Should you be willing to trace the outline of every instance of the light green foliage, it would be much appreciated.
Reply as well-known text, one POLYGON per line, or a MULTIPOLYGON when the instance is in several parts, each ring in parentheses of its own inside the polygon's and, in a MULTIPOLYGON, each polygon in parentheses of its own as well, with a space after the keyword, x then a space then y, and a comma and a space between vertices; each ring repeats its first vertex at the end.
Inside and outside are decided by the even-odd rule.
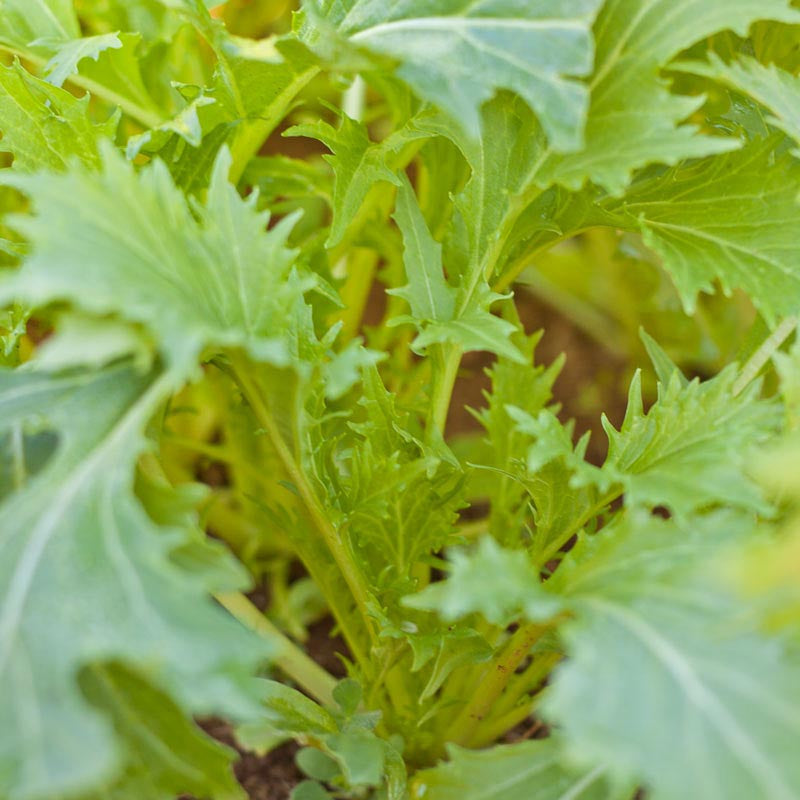
POLYGON ((99 162, 98 139, 113 136, 118 119, 112 117, 107 123, 100 125, 93 124, 88 115, 88 103, 77 99, 69 93, 31 75, 17 62, 8 67, 0 65, 0 151, 13 155, 15 169, 29 172, 37 170, 63 170, 74 159, 95 167, 99 162))
POLYGON ((475 552, 469 555, 455 551, 450 556, 451 570, 447 579, 427 587, 422 593, 405 599, 406 605, 414 608, 438 611, 445 620, 454 620, 473 613, 480 613, 493 624, 504 626, 516 619, 546 620, 559 610, 559 602, 540 587, 534 568, 523 552, 501 549, 493 539, 487 537, 481 540, 475 552))
POLYGON ((609 439, 609 453, 603 469, 622 485, 627 506, 664 506, 673 514, 681 516, 718 504, 764 512, 768 510, 761 493, 748 473, 748 465, 760 442, 766 441, 777 428, 779 411, 774 405, 757 400, 758 386, 754 386, 735 397, 733 389, 738 372, 732 366, 705 383, 686 381, 676 368, 659 383, 659 398, 645 415, 642 404, 641 375, 637 372, 631 384, 626 415, 619 432, 604 419, 604 427, 609 439))
POLYGON ((595 25, 596 51, 594 72, 589 82, 591 100, 586 125, 586 145, 583 152, 554 159, 548 167, 549 176, 576 190, 589 178, 614 194, 621 193, 635 169, 653 162, 674 164, 683 159, 727 151, 735 147, 735 142, 698 133, 693 125, 678 125, 697 109, 701 102, 699 98, 678 96, 671 93, 659 73, 661 68, 682 51, 701 39, 719 31, 730 29, 746 37, 750 23, 760 19, 799 22, 798 13, 781 0, 773 0, 755 5, 747 0, 714 0, 707 2, 692 0, 613 0, 605 3, 595 25))
POLYGON ((287 328, 291 306, 309 284, 290 273, 296 256, 285 244, 293 221, 287 218, 271 232, 265 232, 268 215, 256 209, 252 201, 242 200, 226 179, 230 158, 221 150, 205 206, 192 209, 160 161, 139 173, 115 153, 107 149, 103 173, 73 171, 65 175, 14 176, 12 184, 29 194, 37 211, 36 217, 20 218, 17 224, 33 243, 34 253, 19 273, 9 278, 0 291, 6 297, 26 298, 35 305, 69 298, 85 310, 97 313, 121 312, 128 320, 146 323, 157 337, 164 356, 179 369, 192 365, 204 344, 246 345, 259 357, 281 362, 288 356, 278 333, 287 328), (116 199, 111 207, 106 201, 109 196, 116 199), (93 242, 88 253, 84 243, 93 242), (162 313, 166 303, 171 313, 162 313))
POLYGON ((197 0, 0 0, 0 796, 5 800, 174 800, 178 797, 243 800, 228 751, 199 730, 208 715, 229 721, 240 746, 262 753, 295 739, 303 780, 292 800, 635 800, 795 800, 800 794, 798 497, 800 188, 798 97, 800 11, 788 0, 315 0, 217 4, 197 0))
POLYGON ((704 586, 696 575, 697 553, 709 549, 710 543, 741 538, 742 526, 722 515, 683 528, 667 522, 637 520, 600 535, 604 541, 588 556, 573 574, 565 576, 567 591, 575 597, 576 621, 563 629, 573 658, 556 672, 553 690, 546 702, 547 713, 560 724, 575 753, 589 759, 611 760, 619 769, 641 769, 657 798, 684 797, 688 786, 702 786, 703 795, 710 798, 794 797, 800 787, 800 771, 789 755, 800 721, 800 703, 795 668, 786 658, 778 644, 749 629, 749 621, 707 575, 704 586), (680 727, 684 735, 677 741, 672 734, 680 727))
POLYGON ((723 157, 701 160, 643 179, 628 190, 623 208, 630 225, 635 219, 647 245, 660 255, 667 270, 671 273, 687 309, 694 310, 696 293, 713 291, 715 278, 727 292, 737 287, 745 290, 762 313, 770 319, 795 312, 800 295, 800 280, 790 241, 790 231, 800 217, 800 211, 795 200, 800 189, 800 169, 795 158, 774 153, 778 139, 770 138, 723 157))
POLYGON ((294 126, 285 133, 290 136, 309 136, 320 140, 330 149, 333 155, 325 157, 333 167, 335 178, 334 192, 331 198, 334 218, 328 240, 328 246, 335 246, 341 242, 360 209, 369 191, 376 182, 383 181, 399 186, 398 176, 389 166, 392 156, 413 138, 413 134, 401 129, 379 144, 372 143, 364 125, 342 114, 339 127, 335 128, 325 122, 294 126))
POLYGON ((487 284, 477 286, 465 280, 459 290, 450 286, 445 278, 441 247, 431 236, 408 182, 401 184, 395 218, 403 235, 404 247, 404 263, 408 285, 392 292, 407 300, 412 310, 412 318, 402 316, 394 319, 390 324, 412 321, 421 329, 413 344, 414 349, 422 354, 428 346, 447 342, 460 347, 463 351, 488 350, 515 361, 522 361, 522 356, 508 340, 514 329, 511 324, 489 312, 489 306, 501 296, 489 291, 487 284))
POLYGON ((169 699, 132 672, 117 665, 89 667, 81 676, 81 687, 92 705, 108 716, 124 746, 124 768, 119 777, 100 791, 81 796, 81 800, 109 799, 120 800, 171 800, 177 793, 190 790, 200 793, 213 792, 214 796, 228 800, 241 800, 245 795, 234 779, 231 767, 234 753, 201 733, 169 699))
POLYGON ((687 62, 681 65, 681 69, 716 80, 734 91, 745 94, 770 111, 767 121, 782 131, 796 142, 800 144, 800 119, 798 115, 798 104, 800 100, 800 80, 792 74, 773 65, 766 66, 752 58, 741 56, 735 61, 727 63, 711 52, 708 62, 687 62))
POLYGON ((97 36, 75 39, 59 45, 56 54, 50 59, 45 67, 45 71, 48 81, 56 86, 62 86, 65 80, 78 70, 78 65, 83 59, 88 58, 98 61, 100 54, 109 49, 119 49, 124 45, 117 34, 103 34, 97 36))
POLYGON ((450 760, 433 769, 423 771, 416 776, 412 789, 412 797, 418 800, 425 798, 432 800, 538 800, 624 800, 630 796, 630 789, 613 789, 607 777, 607 770, 601 766, 581 770, 567 765, 556 744, 550 741, 528 741, 510 745, 501 745, 486 751, 476 752, 454 747, 449 752, 450 760))
MULTIPOLYGON (((396 74, 416 90, 421 97, 445 109, 473 137, 480 131, 479 106, 501 88, 516 91, 539 115, 556 149, 573 149, 579 146, 587 96, 585 87, 576 78, 586 76, 591 69, 592 45, 590 28, 599 0, 542 1, 533 6, 516 0, 486 0, 477 4, 458 0, 451 0, 432 6, 409 0, 396 4, 388 14, 384 5, 376 0, 347 0, 333 3, 310 2, 305 5, 311 22, 318 15, 356 46, 400 61, 396 74)), ((318 35, 305 36, 314 46, 318 35)))
POLYGON ((53 785, 72 792, 93 788, 121 763, 125 754, 111 734, 110 721, 89 705, 76 686, 80 668, 117 658, 135 666, 156 683, 169 688, 186 710, 240 712, 247 707, 246 667, 231 660, 225 651, 236 650, 253 664, 265 653, 207 600, 204 581, 170 562, 170 553, 181 543, 180 529, 161 529, 151 521, 132 491, 134 462, 145 445, 141 430, 169 388, 169 379, 140 377, 124 366, 105 371, 66 373, 58 377, 36 372, 2 374, 3 431, 46 430, 57 435, 57 452, 28 480, 22 454, 18 455, 17 490, 0 507, 3 523, 2 614, 0 618, 0 672, 9 691, 3 694, 0 715, 6 723, 0 736, 0 758, 6 789, 15 798, 34 798, 48 795, 53 785), (209 636, 228 643, 219 651, 209 636))

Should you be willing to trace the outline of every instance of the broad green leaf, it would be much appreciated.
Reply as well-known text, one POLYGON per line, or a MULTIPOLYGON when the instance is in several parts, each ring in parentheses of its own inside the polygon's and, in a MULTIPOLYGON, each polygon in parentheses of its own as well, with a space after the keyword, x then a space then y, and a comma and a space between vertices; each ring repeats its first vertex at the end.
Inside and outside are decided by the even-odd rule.
POLYGON ((78 800, 172 800, 177 795, 190 792, 197 796, 213 797, 217 800, 243 800, 244 792, 234 778, 232 764, 236 754, 203 734, 166 695, 149 685, 134 673, 118 665, 88 667, 80 677, 81 686, 89 701, 113 722, 115 733, 124 744, 124 769, 121 775, 98 791, 78 800))
POLYGON ((4 372, 0 377, 0 417, 4 428, 52 431, 59 443, 47 462, 0 506, 3 558, 0 570, 0 675, 7 690, 0 700, 0 773, 3 795, 22 800, 93 790, 122 767, 121 747, 107 719, 89 704, 76 683, 81 668, 115 659, 133 667, 170 694, 187 711, 198 713, 226 712, 237 716, 252 709, 248 676, 265 649, 219 609, 208 596, 216 587, 171 562, 171 554, 185 538, 178 527, 161 528, 152 522, 133 493, 133 466, 145 444, 142 429, 175 382, 175 375, 165 374, 153 380, 123 366, 93 373, 73 372, 57 376, 33 372, 4 372))
POLYGON ((716 278, 727 293, 737 287, 745 290, 768 321, 796 312, 800 301, 800 272, 797 258, 798 248, 791 232, 800 220, 800 206, 796 201, 800 183, 800 164, 788 154, 774 154, 777 140, 772 137, 729 155, 692 162, 641 180, 628 190, 623 204, 606 204, 608 211, 625 211, 621 223, 626 227, 638 226, 648 246, 661 256, 664 266, 672 276, 689 313, 695 309, 697 292, 712 292, 716 278))
MULTIPOLYGON (((600 4, 598 0, 541 0, 533 4, 519 0, 484 0, 480 3, 452 0, 431 5, 412 0, 395 3, 390 10, 379 0, 351 0, 326 4, 316 1, 305 4, 310 24, 320 15, 355 46, 398 61, 397 74, 423 98, 443 108, 474 138, 480 131, 480 106, 502 88, 516 91, 535 110, 556 150, 574 150, 581 144, 587 97, 586 87, 577 79, 591 72, 593 49, 590 27, 600 4)), ((318 30, 307 31, 306 39, 313 46, 327 35, 322 23, 318 30)))
POLYGON ((146 338, 132 326, 118 321, 71 314, 59 318, 57 333, 42 344, 36 351, 33 357, 37 370, 55 372, 76 367, 84 367, 98 369, 115 360, 134 355, 138 367, 145 371, 150 368, 152 360, 151 348, 146 338))
POLYGON ((418 594, 405 597, 403 601, 409 608, 436 611, 446 620, 454 620, 475 613, 480 613, 491 623, 504 626, 517 619, 546 620, 560 610, 559 599, 547 592, 540 582, 539 576, 524 551, 503 549, 490 537, 483 537, 474 553, 453 551, 450 556, 450 573, 446 580, 433 583, 418 594))
POLYGON ((102 173, 75 170, 65 175, 15 176, 7 180, 30 196, 37 216, 16 218, 16 226, 29 238, 34 251, 19 271, 0 285, 0 296, 9 299, 24 298, 36 305, 67 299, 88 312, 114 313, 147 326, 169 361, 189 370, 204 345, 246 346, 259 358, 282 362, 286 357, 285 345, 278 339, 289 323, 292 305, 308 285, 292 272, 296 253, 285 246, 293 221, 289 217, 267 233, 268 214, 257 212, 253 198, 243 201, 226 178, 230 162, 227 152, 218 157, 205 205, 191 207, 172 181, 165 165, 157 160, 137 174, 133 166, 107 148, 102 173))
POLYGON ((643 409, 640 373, 636 373, 630 388, 627 412, 619 432, 603 417, 603 425, 609 440, 609 453, 602 470, 623 487, 626 506, 665 506, 672 514, 685 515, 715 504, 763 512, 769 508, 755 482, 748 474, 748 466, 755 448, 776 433, 781 414, 775 404, 758 398, 759 385, 754 385, 737 395, 732 391, 739 371, 732 365, 710 381, 687 383, 676 367, 666 384, 660 383, 658 399, 646 414, 643 409))
POLYGON ((748 95, 771 112, 766 121, 781 130, 800 146, 800 78, 773 65, 767 66, 750 57, 742 56, 730 63, 725 62, 713 53, 709 53, 708 62, 683 62, 678 65, 680 69, 716 80, 733 90, 748 95))
MULTIPOLYGON (((118 119, 113 116, 106 124, 96 125, 89 119, 88 98, 79 100, 69 93, 29 74, 19 63, 15 63, 8 67, 0 65, 0 151, 14 155, 14 170, 29 172, 40 170, 64 170, 73 159, 80 160, 89 167, 96 167, 100 161, 98 140, 113 137, 118 119)), ((8 180, 8 174, 4 172, 2 179, 4 183, 8 180)))
POLYGON ((671 94, 660 74, 661 68, 683 50, 713 33, 729 29, 745 37, 751 23, 762 18, 798 23, 800 14, 783 0, 769 0, 755 4, 749 0, 610 0, 604 4, 594 27, 596 46, 595 70, 588 83, 591 97, 586 126, 584 147, 580 152, 550 159, 543 173, 548 177, 578 191, 588 178, 616 195, 622 191, 634 170, 654 162, 672 165, 684 159, 724 152, 737 147, 738 141, 698 133, 695 124, 678 125, 697 110, 704 99, 671 94))
POLYGON ((535 741, 524 741, 509 745, 501 745, 482 751, 469 750, 452 745, 448 749, 449 760, 435 767, 418 772, 412 782, 411 795, 414 800, 629 800, 631 788, 614 789, 608 777, 608 770, 602 766, 580 769, 569 764, 560 751, 559 743, 551 739, 535 741))
POLYGON ((548 718, 558 723, 573 756, 593 764, 599 760, 643 780, 657 800, 675 800, 699 793, 711 800, 745 800, 753 797, 794 798, 800 788, 800 770, 792 747, 800 731, 800 691, 795 668, 785 657, 780 643, 751 630, 747 609, 719 590, 707 573, 698 579, 697 572, 719 546, 751 534, 751 527, 725 513, 681 525, 640 515, 599 534, 598 542, 584 541, 585 551, 576 553, 577 569, 555 577, 561 591, 570 595, 576 619, 562 629, 569 658, 557 670, 544 705, 548 718))
POLYGON ((32 44, 35 40, 44 39, 55 41, 66 41, 79 38, 81 34, 73 0, 1 0, 0 5, 0 43, 16 47, 26 47, 32 44))

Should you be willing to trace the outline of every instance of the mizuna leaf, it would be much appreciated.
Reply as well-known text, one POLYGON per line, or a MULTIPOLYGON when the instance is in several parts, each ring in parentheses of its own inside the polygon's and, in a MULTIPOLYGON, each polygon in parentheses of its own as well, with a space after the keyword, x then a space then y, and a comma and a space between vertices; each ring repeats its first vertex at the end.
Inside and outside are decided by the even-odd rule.
POLYGON ((149 685, 133 672, 117 664, 89 667, 83 671, 80 680, 81 688, 91 703, 112 721, 115 733, 124 744, 124 768, 121 775, 98 791, 77 800, 169 800, 186 792, 222 800, 243 800, 244 792, 235 780, 232 765, 236 752, 222 746, 201 732, 167 696, 149 685))
POLYGON ((708 62, 682 62, 677 65, 679 69, 713 79, 735 91, 748 95, 772 113, 766 120, 785 133, 800 147, 800 78, 774 65, 766 66, 747 56, 741 56, 728 64, 713 53, 709 53, 708 62))
MULTIPOLYGON (((106 124, 94 125, 89 118, 88 98, 79 100, 69 93, 29 74, 19 63, 15 63, 8 67, 0 65, 0 151, 10 153, 14 158, 14 169, 26 172, 41 170, 63 171, 72 160, 77 159, 89 167, 96 167, 100 161, 98 140, 113 137, 117 126, 117 117, 112 117, 106 124)), ((4 172, 0 178, 5 183, 11 175, 4 172)))
POLYGON ((405 178, 400 181, 394 217, 403 236, 404 246, 404 265, 408 282, 407 286, 390 291, 408 302, 413 316, 419 321, 451 321, 455 312, 457 290, 448 284, 443 271, 441 244, 435 241, 429 231, 410 183, 405 178))
POLYGON ((45 73, 48 82, 56 86, 62 86, 65 80, 78 70, 78 66, 83 59, 88 58, 97 61, 101 53, 110 49, 119 49, 124 46, 117 33, 110 33, 76 39, 66 42, 56 44, 56 52, 45 66, 45 73))
POLYGON ((80 26, 75 10, 73 0, 4 0, 0 5, 0 42, 15 47, 27 47, 36 40, 43 39, 54 41, 67 41, 81 37, 80 26))
POLYGON ((409 285, 389 292, 405 298, 411 306, 412 317, 402 316, 394 318, 390 324, 414 323, 420 332, 411 346, 421 354, 432 344, 447 342, 458 345, 463 351, 486 350, 519 362, 524 358, 508 339, 515 329, 512 324, 490 313, 489 308, 493 302, 503 298, 491 292, 485 282, 463 279, 459 289, 450 286, 444 275, 441 246, 434 240, 420 211, 416 197, 409 183, 405 179, 398 192, 396 219, 403 235, 404 247, 404 264, 409 285))
POLYGON ((473 172, 464 189, 455 198, 455 217, 448 246, 448 268, 457 274, 481 276, 490 281, 498 267, 501 254, 511 228, 519 215, 541 189, 536 183, 546 149, 546 142, 536 118, 523 101, 506 93, 483 105, 481 113, 481 136, 477 139, 466 135, 452 120, 442 114, 422 115, 414 122, 421 130, 449 138, 458 146, 473 172))
POLYGON ((548 593, 541 584, 537 573, 524 551, 503 549, 489 536, 482 538, 475 553, 453 551, 450 558, 451 570, 447 579, 432 584, 416 595, 407 596, 403 601, 408 607, 439 612, 443 619, 450 621, 475 613, 480 613, 491 623, 504 626, 521 618, 537 621, 548 619, 561 609, 557 596, 548 593))
POLYGON ((448 749, 449 760, 435 767, 418 772, 412 783, 411 795, 414 800, 628 800, 632 790, 628 787, 614 788, 607 775, 608 770, 602 766, 581 769, 568 764, 555 740, 549 739, 540 741, 523 741, 510 745, 500 745, 484 751, 468 750, 452 745, 448 749))
POLYGON ((392 155, 397 153, 406 143, 421 135, 402 128, 380 143, 372 143, 364 125, 342 114, 338 129, 325 122, 293 126, 284 135, 290 136, 306 136, 320 140, 331 150, 333 155, 325 156, 336 176, 332 201, 333 221, 327 243, 328 247, 336 246, 343 240, 348 228, 358 213, 370 189, 378 182, 384 181, 399 187, 401 181, 395 171, 389 167, 392 155))
POLYGON ((678 125, 702 104, 702 98, 679 96, 670 92, 658 72, 676 55, 696 42, 719 31, 730 29, 745 37, 752 21, 766 19, 799 23, 800 14, 782 0, 769 0, 755 5, 749 0, 610 0, 604 4, 594 27, 596 42, 595 70, 588 83, 591 97, 585 132, 585 145, 580 152, 551 159, 544 171, 548 178, 578 191, 588 178, 616 195, 622 191, 634 170, 654 162, 673 165, 684 159, 724 152, 738 147, 736 140, 700 135, 694 125, 678 125))
POLYGON ((463 0, 453 0, 433 5, 414 0, 405 0, 389 9, 379 0, 347 0, 326 5, 315 0, 305 6, 311 18, 321 16, 354 45, 398 61, 397 74, 423 98, 441 107, 474 138, 480 131, 480 106, 502 88, 518 92, 535 111, 556 150, 572 150, 580 146, 587 99, 586 88, 576 79, 590 74, 593 51, 590 27, 600 4, 599 0, 543 0, 534 5, 518 0, 485 0, 477 4, 463 0))
POLYGON ((205 345, 247 346, 257 358, 283 362, 287 353, 279 338, 290 322, 292 305, 310 285, 291 272, 296 254, 285 245, 294 220, 289 217, 267 233, 268 214, 256 211, 253 198, 243 201, 227 179, 230 160, 226 151, 218 158, 205 205, 192 207, 175 186, 164 164, 157 160, 140 172, 108 148, 102 173, 75 170, 65 175, 12 176, 6 180, 29 195, 38 213, 33 217, 16 217, 16 225, 29 239, 34 251, 19 271, 0 285, 0 297, 25 298, 37 305, 67 299, 88 312, 117 314, 147 326, 170 362, 188 370, 205 345))
POLYGON ((777 642, 749 629, 748 613, 717 588, 708 574, 695 578, 706 557, 720 544, 751 533, 724 513, 683 526, 640 515, 603 533, 594 553, 561 588, 572 595, 571 603, 577 618, 562 629, 569 657, 557 671, 544 706, 547 716, 558 724, 573 755, 593 763, 601 762, 643 779, 657 800, 679 800, 699 791, 710 800, 747 800, 755 796, 789 800, 800 791, 800 769, 791 746, 800 732, 800 688, 796 680, 796 668, 777 642))
POLYGON ((46 463, 0 506, 3 558, 0 568, 0 676, 7 689, 0 699, 0 781, 3 794, 16 800, 29 800, 98 789, 123 763, 123 750, 104 714, 91 706, 77 684, 80 669, 115 659, 133 667, 170 694, 185 711, 198 713, 225 712, 240 716, 252 708, 248 685, 250 671, 264 654, 264 648, 220 610, 207 596, 217 588, 171 562, 171 554, 185 539, 179 528, 162 528, 152 522, 133 493, 133 465, 145 445, 142 429, 176 381, 169 373, 151 380, 123 366, 103 371, 59 374, 8 372, 0 374, 0 419, 5 430, 14 426, 49 431, 57 437, 58 445, 46 463))
POLYGON ((745 290, 762 313, 771 321, 782 315, 795 313, 800 303, 800 246, 790 232, 800 223, 800 206, 796 201, 800 185, 800 164, 788 154, 774 154, 777 140, 771 137, 728 155, 689 163, 638 182, 627 192, 624 205, 607 204, 608 211, 624 210, 626 228, 638 225, 647 244, 660 255, 667 270, 672 276, 688 311, 693 311, 698 291, 712 292, 714 279, 718 279, 726 293, 737 287, 745 290))
POLYGON ((676 515, 686 515, 714 504, 763 511, 768 509, 761 492, 746 470, 753 449, 776 432, 780 420, 778 408, 772 403, 758 399, 758 385, 735 396, 732 388, 739 372, 732 365, 710 381, 702 383, 696 380, 687 384, 676 368, 666 384, 660 383, 658 399, 646 414, 643 410, 640 373, 636 374, 631 384, 627 412, 620 430, 616 431, 604 416, 603 425, 609 440, 609 450, 603 471, 622 485, 627 506, 664 506, 676 515))

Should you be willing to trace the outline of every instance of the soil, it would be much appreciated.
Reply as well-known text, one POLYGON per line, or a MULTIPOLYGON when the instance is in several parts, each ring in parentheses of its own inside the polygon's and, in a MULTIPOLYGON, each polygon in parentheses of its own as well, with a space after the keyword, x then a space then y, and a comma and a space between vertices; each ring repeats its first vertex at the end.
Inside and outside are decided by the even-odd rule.
MULTIPOLYGON (((562 421, 574 420, 576 438, 589 430, 591 434, 587 457, 593 463, 600 464, 606 456, 607 442, 600 424, 600 409, 604 411, 614 425, 618 427, 624 416, 627 400, 627 363, 574 325, 570 320, 533 295, 519 291, 516 298, 520 318, 527 332, 544 331, 535 353, 536 364, 549 365, 563 353, 567 358, 553 389, 554 400, 561 408, 559 415, 562 421)), ((485 353, 476 352, 465 354, 455 388, 447 426, 448 436, 477 430, 479 426, 467 408, 479 409, 484 403, 482 392, 489 389, 489 381, 484 370, 491 365, 493 357, 485 353)))
MULTIPOLYGON (((283 745, 262 756, 243 749, 237 745, 230 726, 227 722, 217 719, 206 719, 199 722, 200 726, 212 737, 238 751, 240 756, 234 767, 236 778, 252 800, 288 800, 292 790, 304 777, 296 765, 294 758, 299 746, 292 742, 283 745)), ((191 796, 183 795, 177 800, 197 800, 191 796)))

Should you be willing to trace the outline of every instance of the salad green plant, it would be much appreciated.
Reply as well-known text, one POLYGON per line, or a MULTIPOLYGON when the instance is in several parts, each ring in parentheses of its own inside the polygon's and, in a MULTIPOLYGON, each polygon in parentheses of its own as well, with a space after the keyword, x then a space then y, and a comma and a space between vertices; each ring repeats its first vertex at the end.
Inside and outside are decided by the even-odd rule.
POLYGON ((800 300, 800 9, 787 0, 323 0, 204 3, 197 0, 0 0, 0 334, 0 795, 8 800, 242 798, 231 767, 236 754, 207 736, 197 722, 213 715, 229 721, 241 746, 263 752, 294 739, 303 775, 293 800, 333 797, 432 800, 797 800, 800 796, 800 437, 800 346, 791 343, 800 300), (560 385, 564 358, 540 357, 555 312, 612 365, 587 385, 560 385), (326 669, 309 635, 327 620, 335 636, 326 669), (613 408, 601 407, 622 376, 630 386, 613 408))

